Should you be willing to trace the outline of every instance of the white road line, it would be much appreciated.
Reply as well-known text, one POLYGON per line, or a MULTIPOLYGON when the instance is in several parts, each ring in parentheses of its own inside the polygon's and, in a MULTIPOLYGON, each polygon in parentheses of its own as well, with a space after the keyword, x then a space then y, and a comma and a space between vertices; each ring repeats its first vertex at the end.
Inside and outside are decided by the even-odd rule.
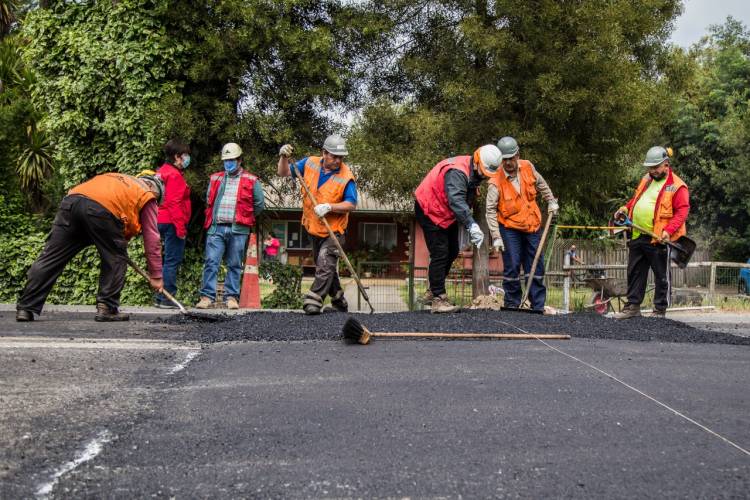
POLYGON ((107 429, 103 430, 79 452, 73 460, 64 464, 54 472, 49 481, 40 485, 36 492, 36 497, 42 499, 48 498, 61 477, 76 468, 80 465, 96 457, 102 450, 104 444, 110 442, 113 437, 107 429))
POLYGON ((194 351, 188 353, 184 361, 174 366, 174 367, 167 373, 171 375, 176 373, 186 368, 189 363, 200 354, 200 351, 194 351))
MULTIPOLYGON (((590 368, 600 373, 668 410, 678 416, 693 424, 706 432, 730 445, 746 455, 750 456, 750 452, 746 449, 702 424, 648 394, 625 382, 613 375, 591 364, 561 350, 551 345, 542 339, 536 338, 536 340, 553 350, 590 368)), ((524 333, 533 335, 533 333, 528 332, 519 327, 503 321, 499 322, 512 327, 524 333)))
POLYGON ((152 339, 116 338, 76 338, 68 339, 56 337, 0 337, 0 348, 44 348, 67 349, 116 349, 149 350, 161 349, 178 350, 193 350, 200 349, 200 343, 189 341, 176 341, 152 339))

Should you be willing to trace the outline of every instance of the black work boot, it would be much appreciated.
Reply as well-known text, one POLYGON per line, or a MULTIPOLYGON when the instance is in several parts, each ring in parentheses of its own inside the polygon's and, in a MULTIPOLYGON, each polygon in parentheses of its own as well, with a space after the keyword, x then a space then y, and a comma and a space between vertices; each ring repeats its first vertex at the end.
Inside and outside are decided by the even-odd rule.
POLYGON ((115 308, 111 308, 111 307, 103 303, 97 303, 97 311, 94 319, 98 322, 106 322, 129 321, 129 315, 121 313, 115 308))
POLYGON ((344 312, 344 313, 348 312, 348 303, 344 296, 344 290, 340 290, 335 296, 331 298, 331 306, 335 311, 340 312, 344 312))
POLYGON ((622 312, 616 313, 613 317, 616 319, 627 319, 635 317, 640 317, 641 315, 640 310, 640 306, 635 304, 626 304, 621 311, 622 312))
POLYGON ((651 315, 651 317, 658 318, 665 318, 666 314, 666 310, 662 309, 654 309, 651 315))
POLYGON ((16 314, 16 321, 19 322, 29 322, 34 321, 34 317, 33 312, 27 310, 23 310, 19 309, 16 314))

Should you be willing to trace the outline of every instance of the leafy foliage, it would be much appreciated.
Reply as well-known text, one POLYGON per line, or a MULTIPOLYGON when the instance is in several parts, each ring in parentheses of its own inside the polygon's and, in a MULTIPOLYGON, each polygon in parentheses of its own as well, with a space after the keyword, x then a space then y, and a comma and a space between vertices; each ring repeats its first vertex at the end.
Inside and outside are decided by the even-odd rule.
POLYGON ((373 94, 379 98, 364 109, 361 119, 354 126, 351 150, 356 151, 362 180, 379 198, 408 197, 424 175, 438 160, 457 154, 470 154, 475 148, 509 134, 517 138, 521 146, 521 156, 534 161, 564 205, 578 199, 580 210, 604 217, 609 198, 622 186, 624 166, 633 164, 659 129, 654 117, 666 112, 670 103, 667 94, 673 84, 665 42, 681 2, 674 0, 542 2, 451 2, 447 1, 411 2, 394 0, 367 3, 383 17, 392 58, 383 50, 384 65, 373 65, 373 94))
POLYGON ((681 96, 673 118, 667 126, 667 134, 675 148, 675 169, 688 183, 691 199, 691 221, 712 244, 717 257, 745 261, 750 255, 750 98, 750 33, 742 23, 730 18, 723 25, 711 27, 709 36, 691 50, 695 69, 686 92, 681 96))
POLYGON ((260 266, 259 271, 261 275, 266 276, 270 275, 273 282, 276 286, 275 290, 270 294, 262 299, 262 307, 274 309, 298 309, 302 307, 302 295, 301 291, 302 271, 300 267, 284 264, 277 261, 263 261, 260 266))

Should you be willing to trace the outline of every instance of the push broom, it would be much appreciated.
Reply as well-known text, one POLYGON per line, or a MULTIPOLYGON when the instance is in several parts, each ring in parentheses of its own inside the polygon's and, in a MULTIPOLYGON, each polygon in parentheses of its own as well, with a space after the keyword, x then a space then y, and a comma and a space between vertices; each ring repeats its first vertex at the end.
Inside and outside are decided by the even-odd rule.
POLYGON ((560 334, 539 334, 489 333, 440 333, 434 332, 430 333, 418 332, 371 332, 355 318, 350 317, 343 326, 342 332, 345 343, 368 345, 373 337, 392 338, 422 338, 443 339, 445 340, 478 339, 514 340, 529 339, 562 340, 567 340, 571 338, 570 335, 560 334))

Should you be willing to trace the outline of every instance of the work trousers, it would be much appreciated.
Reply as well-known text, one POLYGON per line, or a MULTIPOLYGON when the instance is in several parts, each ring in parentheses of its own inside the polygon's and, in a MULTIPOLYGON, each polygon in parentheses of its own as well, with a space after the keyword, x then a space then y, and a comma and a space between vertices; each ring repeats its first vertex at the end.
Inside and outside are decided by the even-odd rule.
POLYGON ((104 207, 94 201, 79 195, 73 195, 63 198, 42 252, 32 265, 27 274, 28 279, 16 306, 18 310, 25 310, 40 314, 48 294, 68 263, 83 249, 94 244, 101 258, 97 303, 103 303, 114 309, 118 309, 121 291, 124 286, 127 262, 127 241, 124 236, 124 224, 104 207))
MULTIPOLYGON (((185 244, 185 239, 177 237, 175 225, 170 223, 159 223, 158 228, 163 244, 163 275, 164 289, 175 297, 177 290, 177 272, 184 256, 185 244)), ((155 299, 158 302, 169 302, 163 294, 156 294, 155 299)))
POLYGON ((668 246, 661 244, 655 245, 651 243, 651 236, 642 235, 628 243, 627 292, 627 304, 640 306, 644 299, 647 285, 649 269, 653 270, 655 283, 654 300, 654 309, 660 311, 666 310, 669 304, 670 288, 668 246))
MULTIPOLYGON (((503 263, 503 288, 505 292, 504 306, 517 308, 521 305, 522 293, 520 269, 523 268, 525 275, 529 275, 533 261, 541 239, 541 229, 533 233, 529 233, 499 225, 499 230, 504 243, 505 249, 502 253, 503 263)), ((528 296, 533 310, 543 310, 546 299, 546 288, 544 284, 544 259, 541 255, 533 276, 528 296)))
POLYGON ((200 296, 210 298, 213 302, 216 298, 216 287, 219 270, 223 258, 225 260, 227 269, 224 284, 224 298, 234 297, 239 300, 245 250, 248 238, 248 234, 232 232, 232 224, 217 224, 213 232, 207 234, 202 282, 202 287, 200 291, 200 296))
POLYGON ((446 294, 445 281, 451 267, 459 252, 459 227, 456 221, 446 228, 442 228, 433 223, 424 213, 419 203, 415 201, 415 217, 423 231, 426 245, 430 255, 428 270, 429 287, 434 296, 446 294))
MULTIPOLYGON (((310 289, 311 293, 317 295, 316 300, 322 304, 328 294, 333 298, 337 296, 342 289, 338 272, 339 252, 333 240, 329 237, 319 237, 310 235, 313 247, 313 255, 316 265, 315 276, 314 281, 310 289)), ((337 240, 343 246, 345 239, 345 235, 336 233, 337 240)))

